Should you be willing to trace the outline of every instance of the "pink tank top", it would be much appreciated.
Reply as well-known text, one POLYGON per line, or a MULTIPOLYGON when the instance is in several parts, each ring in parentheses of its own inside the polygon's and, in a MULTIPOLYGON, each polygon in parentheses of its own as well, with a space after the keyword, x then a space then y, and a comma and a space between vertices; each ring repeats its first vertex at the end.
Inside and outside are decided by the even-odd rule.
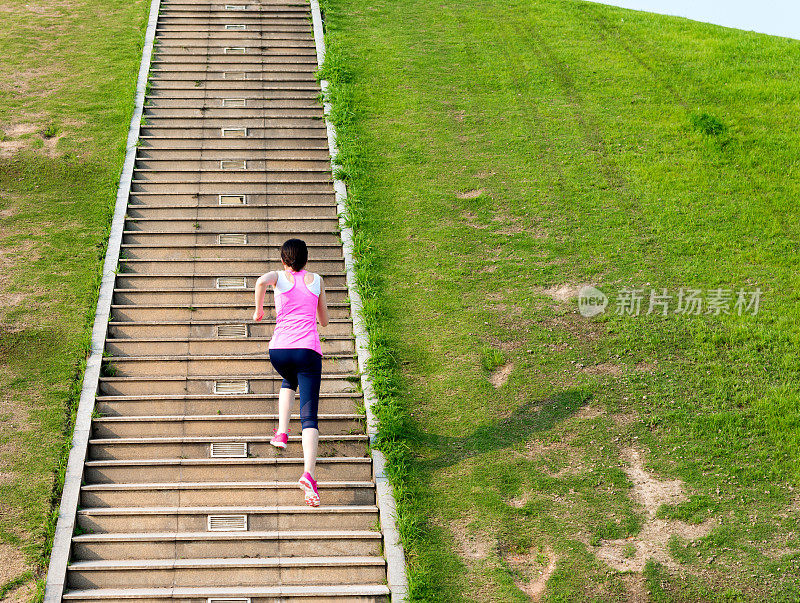
POLYGON ((309 290, 305 282, 305 269, 294 273, 294 283, 291 289, 285 292, 274 289, 274 294, 276 309, 276 326, 269 344, 269 349, 303 348, 315 350, 322 355, 320 339, 317 329, 317 310, 318 296, 309 290))

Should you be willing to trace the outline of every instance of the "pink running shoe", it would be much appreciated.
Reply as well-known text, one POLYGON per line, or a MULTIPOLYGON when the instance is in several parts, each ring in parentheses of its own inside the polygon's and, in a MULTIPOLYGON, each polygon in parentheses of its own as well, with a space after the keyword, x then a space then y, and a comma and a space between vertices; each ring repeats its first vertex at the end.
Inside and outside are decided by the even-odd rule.
POLYGON ((310 506, 317 507, 320 505, 320 500, 317 488, 317 483, 308 472, 304 472, 298 482, 300 486, 304 491, 305 495, 305 503, 310 506))
POLYGON ((275 447, 281 449, 286 449, 288 441, 288 433, 277 433, 277 430, 274 430, 274 434, 270 441, 270 444, 275 447))

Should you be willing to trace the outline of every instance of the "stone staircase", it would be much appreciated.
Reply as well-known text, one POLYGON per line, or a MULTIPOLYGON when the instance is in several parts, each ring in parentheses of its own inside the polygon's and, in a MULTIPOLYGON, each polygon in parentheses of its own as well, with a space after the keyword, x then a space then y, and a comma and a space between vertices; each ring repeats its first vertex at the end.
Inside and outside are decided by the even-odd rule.
POLYGON ((325 124, 314 73, 317 65, 308 4, 300 0, 231 0, 230 4, 163 0, 158 20, 155 52, 122 243, 103 362, 63 600, 217 603, 388 601, 389 595, 362 398, 356 387, 357 366, 325 124), (291 235, 305 239, 310 249, 309 269, 324 275, 332 319, 324 330, 318 475, 322 507, 306 507, 296 481, 303 471, 299 421, 293 414, 288 449, 279 454, 267 443, 277 422, 277 393, 281 383, 268 362, 268 343, 274 324, 274 311, 261 323, 252 323, 254 283, 262 273, 278 267, 278 246, 291 235))

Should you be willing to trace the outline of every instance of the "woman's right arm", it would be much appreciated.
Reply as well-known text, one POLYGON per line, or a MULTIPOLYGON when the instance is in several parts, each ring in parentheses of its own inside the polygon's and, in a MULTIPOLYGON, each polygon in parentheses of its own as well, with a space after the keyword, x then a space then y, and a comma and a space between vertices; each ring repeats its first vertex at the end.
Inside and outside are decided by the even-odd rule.
POLYGON ((264 315, 263 304, 267 287, 270 286, 274 286, 277 282, 278 274, 276 271, 272 271, 263 275, 256 281, 255 290, 255 309, 253 317, 253 320, 257 322, 261 320, 264 315))

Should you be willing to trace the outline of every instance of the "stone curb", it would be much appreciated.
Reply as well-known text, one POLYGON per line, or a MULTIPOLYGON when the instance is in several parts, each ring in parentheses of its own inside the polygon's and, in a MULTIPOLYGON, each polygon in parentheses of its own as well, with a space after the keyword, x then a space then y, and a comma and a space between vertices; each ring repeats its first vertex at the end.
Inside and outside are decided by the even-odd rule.
POLYGON ((74 431, 64 481, 64 485, 47 576, 44 598, 44 603, 59 603, 62 599, 70 555, 71 541, 75 526, 76 516, 92 418, 98 386, 116 273, 136 154, 144 102, 160 5, 160 0, 151 0, 149 18, 137 83, 134 109, 129 128, 125 159, 119 182, 114 214, 110 231, 92 333, 90 355, 86 364, 74 431))
MULTIPOLYGON (((368 370, 368 363, 371 355, 368 346, 368 335, 362 315, 362 303, 356 284, 352 252, 353 246, 353 232, 345 223, 346 210, 345 203, 347 192, 345 183, 334 177, 334 188, 339 216, 347 282, 349 293, 358 361, 367 419, 367 433, 372 443, 377 435, 377 420, 371 407, 377 402, 368 370)), ((384 538, 384 552, 387 562, 387 578, 393 603, 407 601, 408 585, 405 557, 396 523, 396 505, 391 485, 385 472, 386 460, 381 451, 372 448, 373 469, 381 526, 384 538)), ((318 0, 310 0, 318 67, 322 67, 326 51, 322 18, 318 0)), ((331 104, 325 101, 324 106, 330 155, 333 160, 338 154, 335 128, 329 119, 331 104)), ((326 95, 329 83, 325 80, 320 80, 321 91, 326 95)))

